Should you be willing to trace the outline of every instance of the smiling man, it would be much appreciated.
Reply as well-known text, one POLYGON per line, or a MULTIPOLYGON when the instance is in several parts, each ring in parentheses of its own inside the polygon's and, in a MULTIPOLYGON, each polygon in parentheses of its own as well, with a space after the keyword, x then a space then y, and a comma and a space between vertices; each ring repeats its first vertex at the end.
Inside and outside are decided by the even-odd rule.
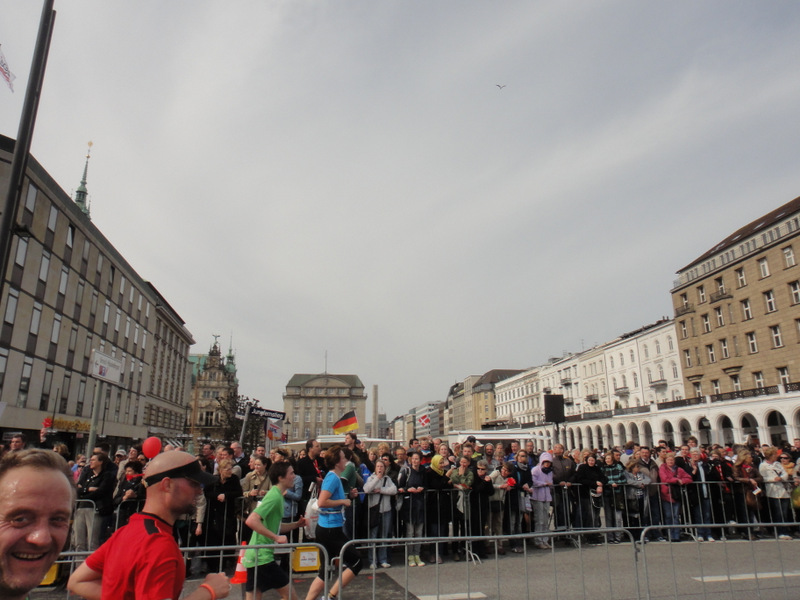
POLYGON ((31 449, 9 453, 0 460, 0 598, 14 600, 23 599, 29 591, 39 584, 64 547, 68 536, 70 519, 76 496, 68 465, 60 455, 48 450, 31 449))

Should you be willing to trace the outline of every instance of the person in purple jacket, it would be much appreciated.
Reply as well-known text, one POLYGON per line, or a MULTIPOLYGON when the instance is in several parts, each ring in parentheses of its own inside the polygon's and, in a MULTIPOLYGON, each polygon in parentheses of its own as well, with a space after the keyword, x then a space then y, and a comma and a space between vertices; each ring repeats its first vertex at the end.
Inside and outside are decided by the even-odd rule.
MULTIPOLYGON (((552 461, 552 455, 548 452, 543 452, 539 457, 539 462, 532 470, 532 483, 531 490, 535 528, 535 533, 543 533, 549 531, 549 510, 552 499, 553 476, 552 461)), ((541 549, 551 549, 550 538, 545 536, 536 536, 535 541, 535 547, 541 549)))

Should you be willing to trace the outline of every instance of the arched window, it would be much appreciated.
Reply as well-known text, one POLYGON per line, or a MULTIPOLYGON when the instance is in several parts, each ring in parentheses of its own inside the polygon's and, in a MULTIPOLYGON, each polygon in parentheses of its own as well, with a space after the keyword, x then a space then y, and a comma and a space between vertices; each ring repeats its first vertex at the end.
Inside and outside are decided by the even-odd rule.
POLYGON ((624 366, 624 356, 621 352, 619 355, 619 359, 620 367, 624 366))
POLYGON ((612 356, 609 357, 610 361, 610 367, 613 368, 614 368, 614 357, 612 356))
POLYGON ((634 372, 633 375, 633 384, 634 388, 638 388, 638 377, 637 373, 634 372))
POLYGON ((663 380, 665 379, 663 367, 662 365, 658 365, 658 368, 659 380, 663 380))
MULTIPOLYGON (((655 346, 656 354, 659 355, 661 354, 661 350, 660 343, 657 339, 655 342, 655 346)), ((671 344, 671 338, 667 338, 670 339, 670 346, 671 344)), ((671 345, 670 348, 671 350, 671 345)))
POLYGON ((677 379, 679 376, 678 370, 677 366, 675 362, 672 362, 671 365, 672 366, 673 378, 677 379))
POLYGON ((649 358, 649 350, 647 345, 645 344, 643 347, 644 356, 646 359, 649 358))
POLYGON ((633 349, 631 349, 630 352, 630 356, 631 364, 634 364, 635 362, 635 355, 633 349))

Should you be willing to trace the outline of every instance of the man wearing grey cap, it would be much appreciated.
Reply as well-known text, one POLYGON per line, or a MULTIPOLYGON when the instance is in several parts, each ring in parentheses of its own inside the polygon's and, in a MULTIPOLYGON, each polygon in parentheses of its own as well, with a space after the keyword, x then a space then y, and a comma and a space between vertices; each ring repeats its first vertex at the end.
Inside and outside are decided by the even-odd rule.
MULTIPOLYGON (((74 572, 67 583, 69 591, 90 600, 150 600, 179 599, 185 579, 185 563, 172 534, 175 521, 182 515, 192 511, 203 487, 213 481, 213 476, 203 470, 196 458, 182 450, 158 454, 147 466, 144 475, 146 499, 143 511, 132 516, 128 525, 121 528, 74 572)), ((231 588, 228 578, 224 573, 208 574, 203 583, 185 600, 214 600, 228 596, 231 588)))

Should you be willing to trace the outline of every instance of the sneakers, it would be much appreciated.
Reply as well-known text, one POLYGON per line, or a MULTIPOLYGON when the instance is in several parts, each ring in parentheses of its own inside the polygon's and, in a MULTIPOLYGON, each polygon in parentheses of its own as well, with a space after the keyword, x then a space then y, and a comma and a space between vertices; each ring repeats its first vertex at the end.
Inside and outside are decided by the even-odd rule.
POLYGON ((709 542, 715 542, 716 540, 715 538, 711 536, 707 536, 706 541, 709 542))
POLYGON ((779 541, 780 540, 791 540, 793 539, 792 536, 786 534, 782 534, 778 536, 779 541))
POLYGON ((408 561, 408 565, 409 567, 413 567, 417 566, 415 558, 417 558, 413 555, 409 555, 408 561))
POLYGON ((369 566, 370 571, 371 570, 375 570, 376 569, 376 565, 375 563, 371 563, 369 566))
POLYGON ((380 566, 385 569, 391 568, 392 565, 387 562, 382 562, 380 566))
POLYGON ((421 567, 426 566, 426 563, 422 561, 420 556, 418 555, 417 554, 414 558, 415 560, 416 566, 421 567))

